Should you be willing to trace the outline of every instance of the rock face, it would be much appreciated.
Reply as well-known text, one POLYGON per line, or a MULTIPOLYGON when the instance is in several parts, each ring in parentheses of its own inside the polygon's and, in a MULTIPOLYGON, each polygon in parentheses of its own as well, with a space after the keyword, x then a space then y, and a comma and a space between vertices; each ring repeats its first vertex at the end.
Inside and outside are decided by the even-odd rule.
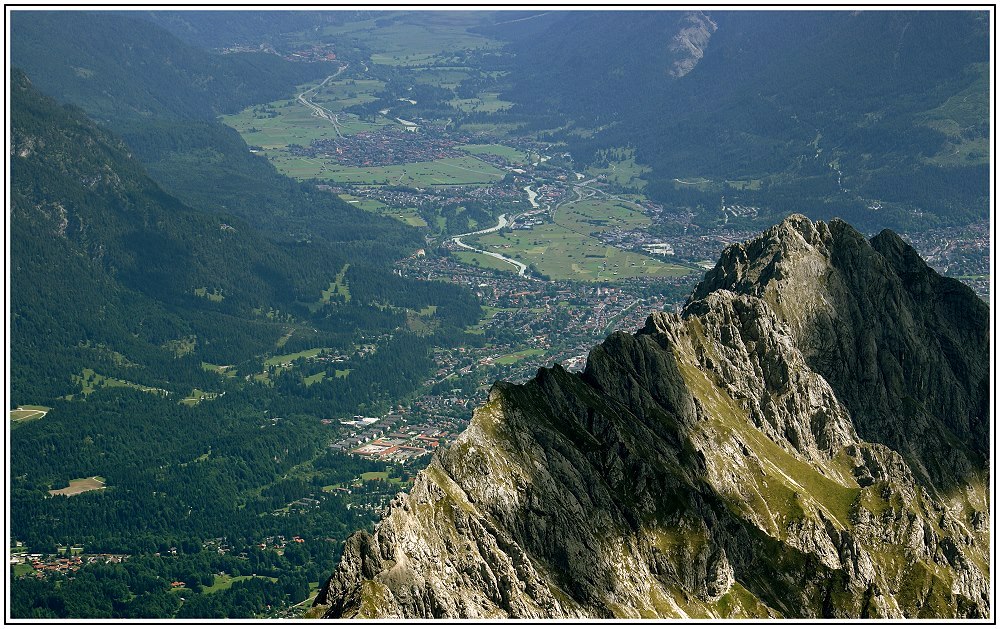
POLYGON ((702 58, 712 36, 717 29, 717 25, 706 15, 700 11, 688 12, 681 21, 679 31, 671 38, 668 49, 675 58, 668 72, 671 77, 678 78, 682 77, 691 72, 702 58))
POLYGON ((984 304, 960 283, 937 276, 897 236, 887 232, 867 241, 844 222, 817 223, 795 215, 753 241, 728 248, 679 315, 654 313, 637 334, 615 333, 591 352, 583 374, 544 368, 525 385, 496 384, 466 431, 418 476, 410 493, 397 495, 373 534, 358 532, 347 541, 342 561, 315 601, 328 617, 529 617, 988 617, 990 610, 988 503, 988 313, 984 304))

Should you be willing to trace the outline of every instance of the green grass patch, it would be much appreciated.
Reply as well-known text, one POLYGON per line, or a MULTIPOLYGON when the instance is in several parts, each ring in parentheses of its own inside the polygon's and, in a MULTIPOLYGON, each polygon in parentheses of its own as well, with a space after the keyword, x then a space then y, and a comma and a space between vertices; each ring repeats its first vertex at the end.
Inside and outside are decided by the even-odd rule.
POLYGON ((71 376, 71 380, 80 387, 81 392, 85 395, 88 395, 98 388, 115 387, 124 387, 136 389, 149 393, 154 393, 162 395, 167 395, 170 393, 166 390, 142 385, 105 376, 97 373, 92 369, 88 368, 84 368, 80 375, 75 375, 71 376))
POLYGON ((29 564, 23 563, 13 564, 13 574, 15 578, 31 575, 36 572, 33 567, 29 564))
MULTIPOLYGON (((260 147, 266 155, 275 156, 275 152, 293 145, 307 146, 315 140, 335 139, 339 137, 337 129, 329 120, 313 115, 313 111, 294 99, 270 103, 266 106, 271 108, 268 114, 254 113, 261 111, 261 106, 250 107, 238 114, 221 116, 222 122, 238 131, 248 145, 260 147)), ((339 118, 341 125, 339 134, 348 135, 390 124, 388 120, 378 119, 373 123, 365 122, 350 114, 341 114, 339 118)), ((348 105, 327 100, 321 103, 322 97, 311 99, 334 112, 348 105)))
POLYGON ((915 116, 915 121, 947 135, 948 139, 941 151, 926 161, 939 166, 963 166, 989 163, 989 139, 988 132, 990 83, 989 82, 989 65, 985 63, 979 63, 968 66, 967 71, 974 79, 971 85, 951 97, 940 106, 915 116))
POLYGON ((538 271, 555 280, 564 279, 583 281, 614 281, 637 277, 661 277, 687 275, 691 270, 675 265, 667 264, 653 258, 634 252, 621 250, 604 244, 589 234, 571 230, 568 226, 549 223, 527 231, 517 231, 501 234, 491 234, 478 238, 478 244, 470 239, 469 244, 482 249, 494 251, 527 264, 533 264, 538 271))
MULTIPOLYGON (((665 263, 643 254, 619 249, 604 244, 596 238, 603 231, 614 229, 632 230, 646 228, 651 221, 627 199, 585 199, 577 202, 563 204, 557 211, 553 222, 530 229, 489 234, 478 238, 478 248, 492 251, 534 266, 538 271, 552 279, 566 279, 588 281, 613 281, 637 277, 660 277, 685 275, 691 271, 679 266, 665 263)), ((470 238, 469 245, 476 246, 476 241, 470 238)), ((480 255, 480 265, 484 264, 480 255)))
POLYGON ((310 386, 315 383, 320 382, 324 379, 326 375, 325 370, 307 377, 303 378, 303 384, 306 386, 310 386))
POLYGON ((235 583, 252 579, 266 579, 276 583, 277 577, 257 576, 244 575, 234 577, 227 574, 221 575, 216 575, 213 585, 204 588, 203 593, 209 594, 228 589, 235 583))
POLYGON ((457 185, 490 184, 501 180, 505 172, 471 156, 387 166, 367 168, 341 165, 316 158, 301 157, 284 154, 274 154, 272 160, 278 170, 292 177, 308 179, 316 178, 339 183, 358 185, 401 185, 420 188, 441 185, 457 185))
POLYGON ((466 49, 499 47, 501 43, 467 30, 481 24, 482 16, 473 12, 461 11, 440 11, 416 12, 408 11, 404 13, 383 12, 376 18, 323 28, 320 34, 343 39, 356 38, 363 39, 374 54, 370 57, 373 63, 407 67, 416 67, 441 62, 460 63, 448 54, 466 49))
MULTIPOLYGON (((861 492, 859 487, 847 487, 827 477, 777 444, 750 423, 745 411, 728 394, 713 383, 708 376, 695 366, 680 361, 680 371, 688 387, 698 398, 709 412, 718 438, 725 439, 737 436, 754 451, 762 464, 753 476, 746 476, 747 487, 754 485, 754 493, 749 492, 732 503, 736 510, 748 509, 752 513, 777 515, 774 533, 780 535, 788 521, 803 517, 807 506, 816 504, 844 528, 850 526, 850 509, 861 492)), ((852 478, 848 467, 839 471, 845 478, 852 478)), ((718 461, 718 465, 728 465, 730 461, 718 461)))
POLYGON ((362 210, 391 217, 408 225, 419 227, 427 227, 427 223, 419 214, 415 208, 397 208, 386 205, 377 200, 360 197, 348 194, 341 194, 340 197, 344 200, 362 210))
MULTIPOLYGON (((461 263, 480 268, 491 269, 516 273, 517 268, 510 264, 498 259, 482 254, 465 250, 454 251, 450 254, 461 263)), ((505 253, 509 257, 516 257, 505 253)))
POLYGON ((594 234, 616 228, 627 230, 645 229, 652 221, 632 203, 627 201, 614 199, 585 199, 577 202, 562 204, 553 218, 555 223, 573 231, 589 234, 594 234))
POLYGON ((749 179, 745 180, 728 180, 724 182, 727 186, 736 190, 760 190, 763 182, 761 179, 749 179))
POLYGON ((314 358, 330 348, 312 348, 299 352, 277 356, 266 359, 264 365, 269 366, 282 365, 301 358, 314 358))
POLYGON ((213 289, 210 291, 205 287, 194 288, 194 294, 199 297, 201 297, 213 302, 221 302, 224 298, 222 291, 218 289, 213 289))
POLYGON ((212 371, 228 378, 235 377, 237 372, 231 365, 217 365, 205 362, 201 362, 202 369, 206 371, 212 371))
POLYGON ((474 155, 496 155, 512 163, 527 163, 527 152, 508 146, 497 144, 470 144, 457 146, 456 148, 474 155))
POLYGON ((461 99, 457 98, 450 101, 451 106, 463 112, 474 112, 493 113, 510 108, 515 103, 508 101, 502 100, 498 92, 484 92, 473 98, 461 99))
POLYGON ((334 374, 336 378, 345 378, 350 374, 352 370, 350 369, 344 369, 342 370, 338 369, 337 371, 336 369, 334 374))
POLYGON ((193 406, 205 400, 213 400, 219 397, 220 394, 215 392, 206 392, 199 389, 195 388, 188 397, 184 398, 179 402, 189 406, 193 406))
POLYGON ((530 348, 522 350, 497 358, 493 363, 497 365, 510 365, 530 357, 543 355, 545 350, 537 348, 530 348))
POLYGON ((328 288, 321 293, 320 303, 329 304, 334 295, 340 296, 346 304, 351 301, 351 294, 345 279, 345 275, 351 264, 347 263, 343 267, 328 288))
POLYGON ((586 173, 592 176, 603 176, 607 181, 615 183, 627 189, 640 190, 644 188, 647 182, 643 179, 644 175, 650 172, 650 168, 639 164, 635 161, 635 150, 618 147, 600 152, 598 161, 601 165, 588 168, 586 173))

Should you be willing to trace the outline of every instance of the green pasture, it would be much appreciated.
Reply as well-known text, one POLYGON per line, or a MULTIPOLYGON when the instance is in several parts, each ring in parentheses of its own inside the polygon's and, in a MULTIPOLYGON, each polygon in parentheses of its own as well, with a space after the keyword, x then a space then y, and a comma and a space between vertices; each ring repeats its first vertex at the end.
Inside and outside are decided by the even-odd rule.
POLYGON ((320 382, 324 379, 326 375, 325 370, 307 377, 303 378, 303 384, 306 386, 310 386, 315 383, 320 382))
POLYGON ((372 19, 322 28, 322 35, 335 37, 342 40, 353 38, 363 39, 374 52, 371 57, 373 63, 411 67, 425 65, 432 61, 448 62, 450 53, 472 48, 497 48, 500 43, 467 30, 482 23, 482 15, 474 12, 464 11, 449 11, 417 12, 408 11, 397 13, 385 12, 372 19))
POLYGON ((229 589, 234 583, 254 579, 267 579, 273 582, 277 582, 277 577, 257 576, 244 575, 234 577, 226 574, 216 575, 212 586, 204 587, 203 593, 209 594, 223 590, 229 589))
POLYGON ((501 100, 498 92, 484 92, 473 98, 462 99, 456 98, 450 101, 451 106, 464 112, 479 112, 492 113, 506 109, 513 106, 513 102, 501 100))
POLYGON ((522 150, 507 146, 498 144, 469 144, 454 147, 458 149, 474 155, 496 155, 512 163, 527 163, 527 153, 522 150))
POLYGON ((461 66, 455 66, 453 67, 434 67, 416 68, 412 70, 414 79, 417 83, 433 85, 447 89, 454 89, 464 80, 470 76, 468 68, 461 66))
POLYGON ((201 364, 202 369, 206 371, 212 371, 229 378, 235 377, 237 371, 231 367, 233 366, 217 365, 211 364, 203 361, 201 364))
POLYGON ((941 151, 926 161, 939 166, 960 166, 989 163, 989 134, 967 137, 964 132, 989 120, 989 102, 990 84, 988 63, 971 64, 967 70, 976 79, 970 86, 952 96, 938 107, 916 115, 915 121, 943 133, 948 139, 941 151))
POLYGON ((527 231, 516 231, 500 234, 489 234, 479 238, 480 248, 494 251, 526 263, 532 263, 538 271, 554 279, 565 279, 583 281, 613 281, 637 277, 660 277, 685 275, 691 271, 630 251, 624 251, 602 243, 587 233, 574 232, 562 225, 549 223, 527 231))
POLYGON ((641 229, 650 226, 651 220, 631 203, 611 198, 591 199, 571 203, 567 203, 560 206, 553 219, 555 223, 572 231, 588 234, 593 234, 616 228, 627 230, 641 229))
POLYGON ((265 360, 265 366, 273 366, 291 362, 300 358, 314 358, 330 348, 311 348, 313 349, 304 350, 300 352, 271 357, 265 360))
POLYGON ((350 302, 351 298, 351 294, 345 279, 346 273, 350 266, 349 264, 345 264, 327 290, 322 291, 320 301, 322 303, 329 303, 334 295, 339 295, 343 298, 345 302, 350 302))
POLYGON ((606 180, 617 184, 627 189, 640 190, 646 186, 646 182, 642 177, 651 170, 647 167, 636 163, 633 149, 616 148, 605 151, 601 155, 607 162, 607 166, 587 168, 587 174, 594 176, 603 175, 606 180))
POLYGON ((543 355, 545 350, 537 348, 530 348, 522 350, 497 358, 493 363, 497 365, 510 365, 530 357, 543 355))
POLYGON ((196 388, 192 390, 189 396, 181 400, 180 402, 189 406, 194 406, 205 400, 213 400, 219 397, 220 394, 216 392, 206 392, 196 388))
MULTIPOLYGON (((490 256, 466 250, 458 250, 452 252, 452 256, 462 263, 481 268, 500 270, 517 273, 517 268, 510 264, 490 256)), ((503 253, 509 257, 514 257, 514 256, 503 253)))
MULTIPOLYGON (((313 115, 313 111, 294 99, 276 107, 277 116, 271 117, 255 114, 253 106, 244 110, 238 114, 222 116, 222 122, 238 131, 248 145, 260 147, 268 151, 287 148, 291 144, 307 146, 315 140, 334 139, 339 138, 337 129, 329 120, 313 115)), ((388 119, 378 117, 374 123, 363 121, 351 114, 340 114, 340 135, 350 135, 363 131, 369 131, 391 123, 388 119)), ((320 98, 315 98, 317 103, 335 112, 349 105, 335 106, 330 100, 324 101, 320 98)))
POLYGON ((144 392, 165 395, 170 394, 166 390, 142 385, 102 375, 89 368, 84 368, 80 375, 75 375, 71 376, 71 380, 80 387, 81 392, 85 395, 88 395, 98 388, 115 387, 124 387, 136 389, 144 392))
POLYGON ((401 185, 421 188, 436 185, 454 185, 491 184, 503 178, 504 172, 471 156, 387 166, 366 168, 341 165, 313 158, 297 157, 279 154, 273 157, 274 164, 282 172, 296 178, 317 178, 339 183, 359 185, 401 185))
POLYGON ((419 214, 415 208, 397 208, 386 205, 377 200, 360 197, 348 194, 340 194, 340 198, 349 203, 363 210, 391 217, 408 225, 419 227, 427 227, 427 223, 419 214))

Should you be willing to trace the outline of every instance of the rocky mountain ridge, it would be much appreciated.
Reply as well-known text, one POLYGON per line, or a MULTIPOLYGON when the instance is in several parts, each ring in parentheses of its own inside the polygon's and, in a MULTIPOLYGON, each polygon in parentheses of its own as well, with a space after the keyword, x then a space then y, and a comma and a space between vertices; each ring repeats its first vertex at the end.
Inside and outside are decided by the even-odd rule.
POLYGON ((988 341, 986 306, 957 282, 938 277, 897 236, 886 232, 868 241, 844 222, 816 223, 794 215, 751 242, 730 246, 679 314, 654 313, 636 334, 615 333, 592 351, 580 375, 554 365, 523 385, 497 383, 465 432, 419 475, 410 493, 397 496, 373 534, 358 532, 347 541, 342 561, 314 603, 328 617, 537 617, 987 617, 990 612, 987 439, 988 341))

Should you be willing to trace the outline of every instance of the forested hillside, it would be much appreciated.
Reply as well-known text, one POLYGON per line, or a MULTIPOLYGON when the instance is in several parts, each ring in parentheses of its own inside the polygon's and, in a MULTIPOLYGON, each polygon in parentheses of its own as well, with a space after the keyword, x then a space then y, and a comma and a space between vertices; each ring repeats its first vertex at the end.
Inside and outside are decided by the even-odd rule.
POLYGON ((920 207, 921 217, 904 216, 887 207, 880 219, 906 224, 963 222, 983 215, 988 166, 987 129, 982 123, 988 103, 986 14, 967 12, 786 12, 778 13, 708 11, 694 14, 671 12, 567 13, 496 26, 490 32, 509 38, 519 66, 533 68, 532 72, 517 72, 504 98, 518 102, 517 112, 545 109, 563 112, 580 131, 552 136, 565 141, 576 160, 587 164, 607 146, 634 146, 637 160, 652 167, 647 193, 665 202, 717 204, 720 192, 749 205, 765 205, 787 213, 807 206, 866 224, 873 221, 867 206, 874 200, 920 207), (676 65, 686 54, 689 64, 676 65))
POLYGON ((306 64, 294 64, 270 54, 210 55, 203 50, 185 43, 161 28, 135 15, 122 12, 86 12, 25 11, 12 13, 11 28, 18 36, 11 39, 11 57, 33 79, 41 90, 63 101, 80 104, 95 118, 112 123, 124 117, 155 118, 210 118, 221 112, 237 110, 247 105, 284 96, 298 84, 321 77, 321 68, 306 64))

